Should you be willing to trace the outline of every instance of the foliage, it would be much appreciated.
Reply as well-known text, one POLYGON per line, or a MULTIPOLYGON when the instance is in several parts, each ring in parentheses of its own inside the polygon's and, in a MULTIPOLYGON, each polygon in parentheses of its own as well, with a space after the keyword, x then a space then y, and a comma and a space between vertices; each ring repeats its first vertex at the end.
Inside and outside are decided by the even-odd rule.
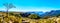
POLYGON ((47 19, 51 17, 52 16, 44 16, 43 19, 47 19))
POLYGON ((11 12, 8 14, 13 15, 15 15, 11 12))
POLYGON ((38 18, 38 15, 36 14, 32 14, 27 17, 34 19, 38 18))
POLYGON ((21 15, 17 14, 15 14, 15 16, 21 18, 21 15))
POLYGON ((59 13, 56 17, 59 17, 60 15, 59 13))
MULTIPOLYGON (((15 15, 9 15, 8 17, 4 17, 4 19, 3 21, 7 22, 12 21, 14 23, 18 22, 16 23, 22 23, 23 18, 25 21, 28 21, 31 23, 57 23, 55 22, 60 23, 60 17, 52 17, 50 19, 50 16, 46 16, 45 19, 39 19, 37 20, 35 19, 39 17, 40 18, 37 14, 32 14, 28 16, 30 18, 25 17, 27 18, 23 17, 20 17, 22 16, 18 14, 13 14, 15 15), (30 19, 31 18, 33 19, 30 19), (46 18, 47 18, 47 19, 46 20, 46 18), (25 19, 26 19, 27 20, 25 20, 25 19)), ((3 19, 1 16, 0 18, 0 23, 2 23, 2 19, 3 19)), ((59 16, 60 16, 60 14, 58 15, 59 16)))
POLYGON ((27 17, 31 14, 29 13, 21 13, 19 14, 23 17, 27 17))

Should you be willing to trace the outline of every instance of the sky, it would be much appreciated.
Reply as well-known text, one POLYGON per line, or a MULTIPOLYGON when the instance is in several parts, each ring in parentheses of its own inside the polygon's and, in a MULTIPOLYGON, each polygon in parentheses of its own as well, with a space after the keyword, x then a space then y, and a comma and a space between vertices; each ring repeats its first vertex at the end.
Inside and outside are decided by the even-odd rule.
POLYGON ((0 11, 6 11, 6 7, 2 4, 7 3, 12 3, 15 7, 16 5, 16 8, 12 8, 8 10, 10 11, 20 11, 24 12, 35 11, 43 11, 44 12, 54 10, 60 10, 60 0, 0 0, 0 11))

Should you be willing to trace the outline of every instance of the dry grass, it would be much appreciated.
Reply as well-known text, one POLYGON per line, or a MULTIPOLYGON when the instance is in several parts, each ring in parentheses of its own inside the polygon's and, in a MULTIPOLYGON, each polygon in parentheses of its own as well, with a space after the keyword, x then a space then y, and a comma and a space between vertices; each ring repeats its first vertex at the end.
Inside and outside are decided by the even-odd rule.
POLYGON ((20 23, 24 22, 35 23, 57 23, 55 22, 60 23, 60 17, 54 17, 46 19, 37 19, 39 20, 27 18, 21 17, 21 18, 13 16, 14 15, 11 15, 7 17, 6 18, 6 13, 3 13, 1 15, 1 13, 0 11, 1 16, 2 15, 3 14, 5 18, 4 17, 4 21, 2 17, 0 17, 0 23, 4 22, 5 23, 20 23), (23 20, 25 21, 22 21, 23 20))

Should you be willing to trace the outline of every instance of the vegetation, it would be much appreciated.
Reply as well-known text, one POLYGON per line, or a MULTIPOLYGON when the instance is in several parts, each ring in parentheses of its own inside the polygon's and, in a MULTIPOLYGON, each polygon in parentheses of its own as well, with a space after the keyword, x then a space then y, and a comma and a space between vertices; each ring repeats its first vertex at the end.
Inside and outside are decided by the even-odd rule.
MULTIPOLYGON (((47 16, 43 19, 40 18, 42 17, 40 17, 36 14, 32 14, 27 17, 23 17, 19 14, 17 14, 9 13, 9 16, 7 18, 5 15, 7 14, 3 13, 1 14, 4 15, 4 19, 3 20, 3 16, 2 18, 0 14, 0 23, 4 23, 2 22, 7 23, 60 23, 60 17, 54 17, 47 16), (36 19, 39 18, 38 20, 36 19), (28 19, 28 17, 29 17, 29 18, 28 19), (31 18, 32 18, 32 19, 31 20, 31 18), (46 19, 45 20, 45 18, 46 18, 46 19)), ((58 15, 59 16, 60 16, 60 14, 58 15)))
POLYGON ((36 14, 32 14, 28 16, 29 18, 34 19, 36 19, 40 17, 36 14))
POLYGON ((21 18, 21 15, 17 14, 15 14, 15 16, 21 18))
POLYGON ((52 16, 47 15, 49 16, 44 16, 43 19, 47 19, 51 17, 52 16))
POLYGON ((11 12, 8 14, 13 15, 15 15, 11 12))
POLYGON ((60 15, 59 13, 56 17, 59 17, 60 15))

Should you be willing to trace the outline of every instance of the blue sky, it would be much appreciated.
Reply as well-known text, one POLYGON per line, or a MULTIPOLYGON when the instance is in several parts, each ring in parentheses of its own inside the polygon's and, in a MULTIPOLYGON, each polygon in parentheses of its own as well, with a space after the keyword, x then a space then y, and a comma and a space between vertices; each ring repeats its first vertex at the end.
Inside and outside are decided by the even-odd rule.
POLYGON ((54 10, 60 10, 60 0, 0 0, 0 10, 1 10, 5 11, 6 9, 7 8, 3 6, 3 3, 13 3, 16 7, 17 8, 12 8, 8 11, 20 11, 24 12, 29 11, 43 11, 44 12, 54 10))

